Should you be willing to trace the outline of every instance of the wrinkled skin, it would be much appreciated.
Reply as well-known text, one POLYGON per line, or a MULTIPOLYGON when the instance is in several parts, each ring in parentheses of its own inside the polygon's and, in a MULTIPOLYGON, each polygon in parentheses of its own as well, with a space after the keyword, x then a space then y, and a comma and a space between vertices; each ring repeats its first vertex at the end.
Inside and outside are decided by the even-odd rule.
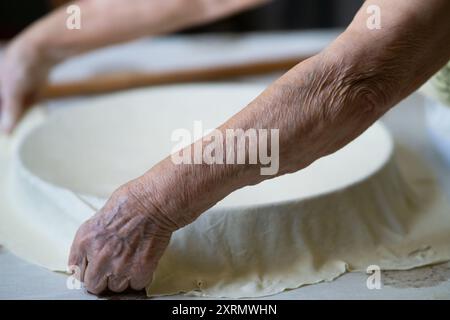
POLYGON ((150 210, 143 205, 125 186, 116 191, 103 208, 79 228, 73 243, 69 260, 69 266, 77 266, 81 269, 76 274, 85 285, 89 292, 98 294, 108 289, 114 292, 121 292, 128 288, 136 290, 141 290, 149 284, 158 262, 169 242, 172 232, 153 216, 160 214, 156 209, 150 210))

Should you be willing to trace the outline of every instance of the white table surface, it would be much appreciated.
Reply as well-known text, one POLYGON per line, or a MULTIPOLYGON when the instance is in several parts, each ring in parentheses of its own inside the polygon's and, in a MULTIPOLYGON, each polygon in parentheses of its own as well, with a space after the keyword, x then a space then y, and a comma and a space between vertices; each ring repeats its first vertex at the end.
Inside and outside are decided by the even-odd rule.
MULTIPOLYGON (((339 31, 309 31, 303 32, 214 36, 181 36, 143 40, 102 50, 70 61, 58 67, 51 75, 52 80, 63 80, 81 78, 89 75, 120 70, 156 70, 205 65, 296 55, 319 51, 337 35, 339 31)), ((348 273, 331 282, 316 284, 284 292, 264 299, 450 299, 450 263, 424 267, 406 271, 382 271, 382 289, 369 290, 366 285, 367 275, 363 273, 348 273)), ((98 299, 82 290, 67 290, 65 275, 54 273, 26 262, 15 256, 0 246, 0 299, 98 299)), ((450 168, 432 147, 424 125, 423 98, 415 94, 388 113, 383 120, 393 134, 396 142, 405 146, 416 153, 435 173, 446 195, 450 200, 450 168)), ((103 297, 109 299, 146 299, 143 293, 133 293, 103 297)), ((276 75, 242 79, 234 80, 268 83, 274 79, 276 75)), ((62 100, 50 103, 57 108, 71 103, 75 100, 62 100)), ((160 299, 185 299, 193 297, 178 295, 160 299)))

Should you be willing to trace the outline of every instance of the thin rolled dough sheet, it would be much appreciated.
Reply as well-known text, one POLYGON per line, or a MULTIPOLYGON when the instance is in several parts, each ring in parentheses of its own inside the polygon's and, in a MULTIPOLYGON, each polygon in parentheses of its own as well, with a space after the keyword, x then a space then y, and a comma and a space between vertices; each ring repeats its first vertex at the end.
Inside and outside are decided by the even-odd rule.
MULTIPOLYGON (((365 271, 368 266, 376 264, 383 269, 407 269, 450 259, 450 208, 431 176, 406 150, 397 150, 395 158, 392 138, 382 124, 377 123, 349 145, 327 157, 320 159, 304 170, 234 192, 191 224, 175 232, 147 291, 150 296, 183 293, 217 297, 254 297, 278 293, 286 289, 333 279, 347 271, 365 271), (401 163, 401 173, 396 163, 401 163)), ((263 88, 253 85, 216 84, 212 85, 190 85, 136 90, 93 99, 76 106, 56 110, 46 117, 38 108, 29 115, 13 139, 0 141, 1 167, 0 241, 21 257, 52 270, 65 271, 69 249, 78 226, 101 207, 113 190, 123 183, 139 175, 170 153, 174 143, 170 141, 172 130, 179 128, 192 129, 194 120, 203 120, 204 129, 214 128, 259 94, 263 88)))

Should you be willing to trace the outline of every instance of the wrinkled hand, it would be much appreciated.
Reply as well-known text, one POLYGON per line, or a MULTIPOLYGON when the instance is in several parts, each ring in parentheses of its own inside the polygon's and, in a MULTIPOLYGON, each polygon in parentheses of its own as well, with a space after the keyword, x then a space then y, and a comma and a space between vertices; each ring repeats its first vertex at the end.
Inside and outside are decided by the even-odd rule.
POLYGON ((33 104, 37 100, 40 90, 46 81, 51 64, 43 57, 37 48, 33 46, 33 42, 28 39, 23 39, 19 37, 10 44, 1 60, 0 71, 0 129, 5 133, 10 133, 14 128, 26 109, 33 104))
POLYGON ((95 294, 99 294, 108 289, 114 292, 121 292, 128 288, 136 290, 142 290, 151 282, 153 273, 156 268, 157 264, 169 242, 173 229, 166 218, 157 207, 150 203, 147 196, 136 188, 136 182, 131 182, 116 191, 103 208, 79 228, 72 246, 69 261, 69 265, 73 271, 73 266, 78 266, 80 272, 79 276, 88 291, 95 294))

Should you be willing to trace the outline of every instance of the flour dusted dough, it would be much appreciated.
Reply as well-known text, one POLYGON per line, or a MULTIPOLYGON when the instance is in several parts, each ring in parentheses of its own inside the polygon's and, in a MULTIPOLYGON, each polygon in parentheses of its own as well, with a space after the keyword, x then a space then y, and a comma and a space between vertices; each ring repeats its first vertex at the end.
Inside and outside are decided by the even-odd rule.
MULTIPOLYGON (((163 295, 181 292, 218 297, 252 297, 273 294, 284 290, 335 278, 348 270, 364 270, 373 263, 384 269, 405 269, 450 259, 450 209, 429 174, 402 149, 394 160, 392 139, 381 124, 375 124, 356 140, 335 154, 319 160, 304 170, 237 191, 206 212, 194 223, 176 232, 156 271, 153 282, 147 290, 149 295, 163 295), (402 161, 402 173, 397 169, 396 161, 402 161)), ((103 205, 110 193, 121 184, 141 174, 168 154, 174 144, 170 140, 172 129, 183 128, 191 130, 194 120, 202 120, 205 128, 214 128, 256 96, 263 89, 252 85, 223 85, 178 86, 137 90, 94 99, 77 106, 55 111, 43 121, 35 109, 12 141, 0 140, 1 173, 0 241, 17 254, 28 260, 53 270, 64 271, 71 242, 79 225, 103 205)))

